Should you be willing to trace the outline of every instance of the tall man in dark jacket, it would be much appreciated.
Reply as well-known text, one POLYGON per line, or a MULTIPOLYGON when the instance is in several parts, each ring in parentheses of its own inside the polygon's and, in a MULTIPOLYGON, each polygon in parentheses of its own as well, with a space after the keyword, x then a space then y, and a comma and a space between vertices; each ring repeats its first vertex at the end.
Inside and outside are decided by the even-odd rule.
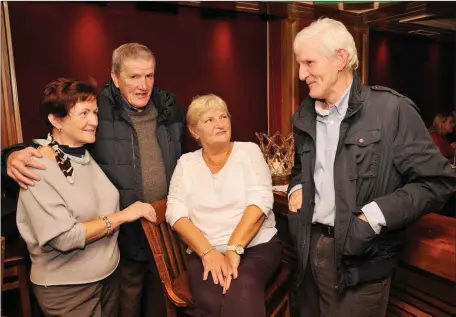
POLYGON ((448 161, 443 158, 432 141, 414 103, 408 98, 389 88, 377 86, 363 86, 355 70, 358 65, 357 50, 352 36, 341 22, 329 19, 320 19, 298 33, 294 42, 294 51, 299 67, 299 78, 309 86, 309 98, 302 103, 292 119, 296 155, 289 192, 289 228, 297 247, 298 267, 294 288, 295 315, 305 317, 380 317, 386 314, 392 272, 396 265, 406 226, 414 222, 427 213, 438 210, 450 196, 456 183, 448 161))
MULTIPOLYGON (((89 151, 94 158, 120 193, 120 209, 125 208, 136 201, 151 202, 166 198, 170 180, 178 159, 181 155, 185 136, 185 115, 172 94, 154 86, 155 58, 148 48, 135 42, 119 46, 113 53, 111 78, 98 96, 99 120, 96 142, 90 145, 89 151)), ((122 226, 119 236, 119 246, 121 254, 120 273, 120 317, 152 316, 157 317, 166 316, 163 291, 148 243, 139 221, 122 226)), ((16 146, 7 151, 2 158, 7 160, 7 173, 23 187, 32 184, 30 179, 39 180, 27 170, 25 166, 39 167, 31 158, 39 155, 32 147, 11 154, 11 150, 22 148, 16 146)))

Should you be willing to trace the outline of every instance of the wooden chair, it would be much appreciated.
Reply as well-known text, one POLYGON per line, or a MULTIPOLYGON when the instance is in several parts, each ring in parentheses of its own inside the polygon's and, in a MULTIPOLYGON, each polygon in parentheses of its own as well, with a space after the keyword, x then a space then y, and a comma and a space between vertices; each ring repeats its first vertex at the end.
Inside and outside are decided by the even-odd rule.
MULTIPOLYGON (((153 253, 157 268, 167 296, 167 317, 176 317, 178 312, 183 312, 188 315, 194 316, 192 305, 192 298, 186 266, 185 260, 186 252, 185 254, 186 247, 179 237, 165 221, 166 205, 166 199, 153 203, 157 216, 157 223, 153 224, 142 218, 142 225, 153 253)), ((266 304, 267 316, 270 317, 289 316, 289 278, 291 274, 291 267, 288 263, 283 262, 280 268, 270 282, 267 287, 265 299, 266 304)))
POLYGON ((2 292, 17 289, 19 289, 21 303, 22 317, 32 317, 29 287, 29 276, 27 270, 27 254, 24 242, 21 238, 16 238, 11 240, 11 243, 5 241, 4 237, 2 237, 2 292))

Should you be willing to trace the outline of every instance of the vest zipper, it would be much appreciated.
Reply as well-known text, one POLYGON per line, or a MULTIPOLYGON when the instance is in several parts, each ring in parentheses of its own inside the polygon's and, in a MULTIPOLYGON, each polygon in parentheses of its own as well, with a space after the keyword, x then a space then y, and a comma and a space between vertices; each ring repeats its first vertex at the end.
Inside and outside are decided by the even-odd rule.
POLYGON ((135 174, 136 170, 135 158, 134 149, 134 140, 133 131, 131 134, 131 138, 132 154, 132 159, 134 170, 134 175, 133 175, 135 179, 136 172, 135 174))

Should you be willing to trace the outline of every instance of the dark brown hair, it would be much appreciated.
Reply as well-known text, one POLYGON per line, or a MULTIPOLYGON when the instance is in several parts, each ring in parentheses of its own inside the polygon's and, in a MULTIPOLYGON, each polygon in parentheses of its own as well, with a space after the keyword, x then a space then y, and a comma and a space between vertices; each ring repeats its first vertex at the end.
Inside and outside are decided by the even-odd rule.
POLYGON ((51 114, 59 118, 63 118, 67 116, 69 111, 79 102, 89 101, 95 99, 97 95, 96 88, 89 84, 72 79, 64 78, 60 78, 47 84, 44 91, 44 95, 41 104, 41 113, 48 127, 52 129, 52 125, 47 116, 51 114))

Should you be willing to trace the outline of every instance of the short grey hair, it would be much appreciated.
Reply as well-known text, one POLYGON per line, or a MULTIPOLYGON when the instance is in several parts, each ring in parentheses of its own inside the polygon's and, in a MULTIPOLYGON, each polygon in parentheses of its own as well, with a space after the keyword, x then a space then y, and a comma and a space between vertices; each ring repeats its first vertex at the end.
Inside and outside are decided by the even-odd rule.
POLYGON ((229 112, 227 105, 223 99, 214 94, 208 94, 194 97, 187 111, 186 119, 189 126, 195 126, 200 118, 207 112, 214 109, 219 109, 227 112, 229 118, 231 116, 229 112))
POLYGON ((137 43, 128 43, 122 45, 113 51, 112 58, 112 72, 116 74, 120 74, 124 60, 131 58, 134 59, 140 58, 147 59, 152 59, 155 66, 156 62, 155 57, 153 53, 144 45, 137 43))
POLYGON ((345 49, 348 54, 348 66, 355 71, 359 65, 359 61, 356 47, 354 39, 351 33, 347 29, 344 24, 336 20, 328 18, 320 18, 303 29, 296 35, 293 45, 293 47, 296 54, 299 50, 301 45, 304 45, 307 40, 318 36, 321 42, 322 46, 321 48, 326 56, 330 57, 334 57, 337 49, 345 49))

